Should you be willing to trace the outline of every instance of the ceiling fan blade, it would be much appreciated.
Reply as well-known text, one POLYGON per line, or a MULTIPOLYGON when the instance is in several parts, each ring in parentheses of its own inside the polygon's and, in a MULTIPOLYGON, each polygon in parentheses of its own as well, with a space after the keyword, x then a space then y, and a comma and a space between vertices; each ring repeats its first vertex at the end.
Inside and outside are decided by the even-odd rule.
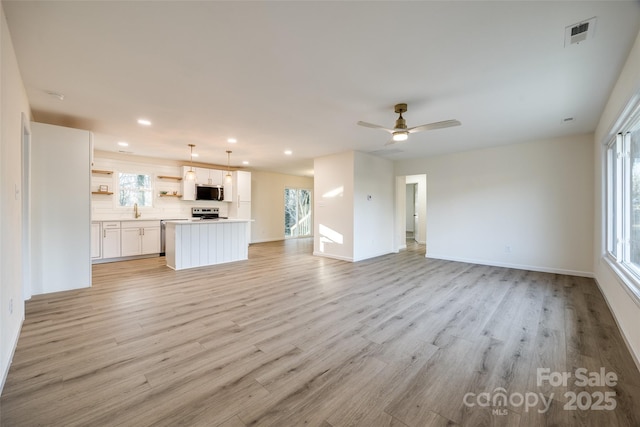
POLYGON ((446 120, 444 121, 436 122, 419 126, 413 127, 406 130, 407 132, 412 133, 428 130, 431 130, 452 127, 462 125, 458 120, 446 120))
POLYGON ((365 122, 361 121, 358 121, 357 124, 361 126, 372 128, 379 129, 386 131, 390 133, 393 133, 394 131, 393 129, 389 129, 382 126, 365 122))

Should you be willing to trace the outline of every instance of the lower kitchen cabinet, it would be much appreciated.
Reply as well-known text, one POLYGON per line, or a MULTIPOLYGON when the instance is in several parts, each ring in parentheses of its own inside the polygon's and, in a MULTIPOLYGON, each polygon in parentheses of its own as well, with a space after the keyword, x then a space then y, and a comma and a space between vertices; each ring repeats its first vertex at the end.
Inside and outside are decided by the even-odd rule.
POLYGON ((125 221, 121 223, 121 257, 158 253, 160 252, 160 225, 159 221, 125 221))
POLYGON ((101 222, 91 222, 91 259, 98 259, 102 257, 102 243, 101 226, 101 222))
MULTIPOLYGON (((119 224, 115 223, 118 224, 118 228, 109 228, 105 225, 108 223, 103 223, 102 232, 102 258, 116 258, 121 256, 121 250, 120 246, 121 240, 119 224)), ((108 224, 114 224, 113 222, 108 224)))

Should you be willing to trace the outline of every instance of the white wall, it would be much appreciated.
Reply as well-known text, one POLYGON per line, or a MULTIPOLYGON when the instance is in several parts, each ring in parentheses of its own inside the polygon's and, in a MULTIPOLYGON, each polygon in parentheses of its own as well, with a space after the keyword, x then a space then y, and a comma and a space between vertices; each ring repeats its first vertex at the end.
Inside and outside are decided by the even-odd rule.
POLYGON ((91 286, 90 183, 91 141, 92 135, 89 131, 32 122, 31 127, 32 136, 31 153, 31 198, 32 262, 31 266, 32 292, 35 295, 87 287, 91 286))
POLYGON ((593 157, 592 134, 505 146, 422 159, 396 161, 396 175, 427 174, 427 257, 589 276, 593 273, 592 259, 593 195, 593 157))
MULTIPOLYGON (((314 178, 259 171, 252 171, 252 216, 254 220, 251 226, 252 243, 282 240, 284 239, 285 227, 284 194, 285 188, 294 188, 314 190, 314 178)), ((312 202, 316 195, 312 193, 312 202)))
POLYGON ((22 257, 22 235, 22 192, 21 183, 22 165, 21 154, 22 114, 26 115, 27 124, 31 117, 28 101, 20 74, 3 10, 0 19, 0 147, 0 322, 0 392, 5 381, 24 317, 22 257), (11 300, 13 308, 12 313, 8 312, 11 300))
POLYGON ((350 151, 314 159, 314 168, 315 217, 314 224, 314 254, 350 261, 357 261, 393 252, 394 242, 395 185, 392 162, 366 153, 350 151))
POLYGON ((354 152, 350 151, 314 159, 314 255, 319 255, 351 261, 354 261, 354 226, 353 222, 354 208, 354 152))
POLYGON ((637 324, 640 317, 640 302, 630 294, 626 287, 603 259, 605 251, 605 215, 604 162, 603 158, 605 138, 629 101, 640 94, 640 34, 639 34, 605 108, 595 133, 594 142, 595 161, 594 165, 595 173, 595 194, 594 263, 595 278, 608 303, 634 357, 637 364, 640 368, 640 329, 637 324))
POLYGON ((353 239, 354 245, 353 260, 357 261, 393 252, 393 231, 395 207, 394 202, 395 192, 394 185, 393 164, 390 160, 359 152, 354 152, 354 193, 353 212, 354 234, 353 239))

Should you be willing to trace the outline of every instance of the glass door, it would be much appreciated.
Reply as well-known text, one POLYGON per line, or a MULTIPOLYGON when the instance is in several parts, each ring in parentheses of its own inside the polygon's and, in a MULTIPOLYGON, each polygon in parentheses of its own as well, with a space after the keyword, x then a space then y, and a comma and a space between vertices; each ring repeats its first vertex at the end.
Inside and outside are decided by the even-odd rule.
POLYGON ((306 189, 285 188, 285 237, 289 238, 311 236, 312 232, 311 213, 311 191, 306 189))

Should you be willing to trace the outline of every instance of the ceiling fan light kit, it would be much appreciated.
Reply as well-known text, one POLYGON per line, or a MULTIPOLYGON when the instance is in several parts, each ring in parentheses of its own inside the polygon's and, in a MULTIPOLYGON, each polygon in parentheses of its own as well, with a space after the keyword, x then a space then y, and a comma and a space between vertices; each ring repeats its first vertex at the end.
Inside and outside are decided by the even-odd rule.
POLYGON ((397 131, 392 133, 392 140, 395 142, 400 142, 404 141, 408 139, 408 132, 404 131, 397 131))
POLYGON ((356 123, 361 126, 384 130, 392 135, 392 140, 390 144, 407 140, 410 133, 414 133, 426 130, 430 130, 456 126, 462 125, 458 120, 447 120, 423 125, 410 128, 407 128, 406 121, 401 115, 407 111, 407 104, 405 103, 395 104, 394 110, 399 116, 393 129, 386 128, 382 126, 361 121, 356 123))

